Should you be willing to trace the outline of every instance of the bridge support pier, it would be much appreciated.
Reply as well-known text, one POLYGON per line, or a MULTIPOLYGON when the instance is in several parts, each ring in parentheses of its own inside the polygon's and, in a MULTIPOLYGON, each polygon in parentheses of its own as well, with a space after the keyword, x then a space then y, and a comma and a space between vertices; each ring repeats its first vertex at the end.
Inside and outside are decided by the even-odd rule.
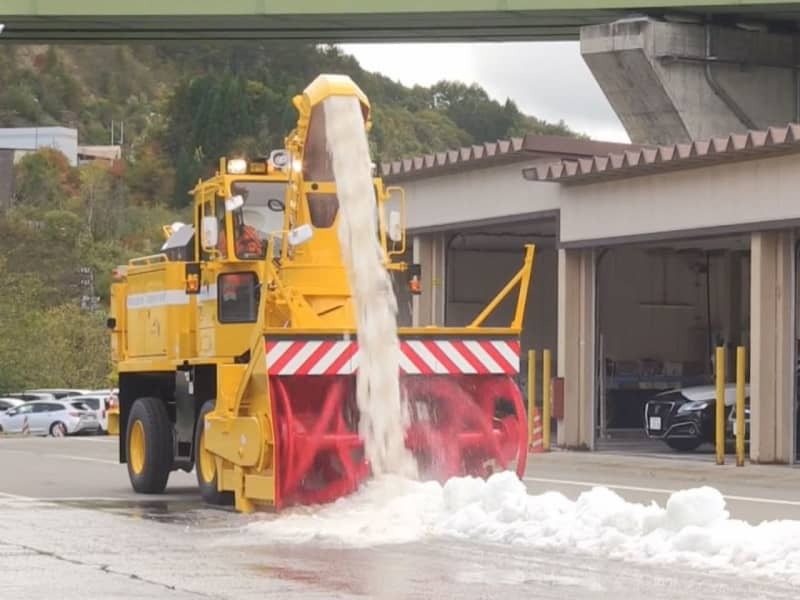
POLYGON ((682 143, 753 129, 761 129, 800 120, 800 81, 798 68, 800 44, 795 36, 756 30, 754 26, 725 27, 700 23, 682 23, 659 21, 643 17, 581 28, 580 38, 582 55, 634 143, 682 143))

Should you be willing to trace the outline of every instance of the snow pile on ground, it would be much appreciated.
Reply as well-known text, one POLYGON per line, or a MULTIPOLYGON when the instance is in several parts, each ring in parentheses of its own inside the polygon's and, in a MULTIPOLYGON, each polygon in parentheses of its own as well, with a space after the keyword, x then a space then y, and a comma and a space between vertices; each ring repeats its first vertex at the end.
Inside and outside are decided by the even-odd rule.
POLYGON ((360 414, 359 431, 365 443, 365 451, 374 474, 392 473, 409 477, 416 477, 416 463, 405 445, 404 434, 407 415, 402 402, 399 384, 400 346, 397 333, 397 303, 390 277, 383 264, 383 252, 376 233, 377 211, 369 150, 360 103, 355 97, 333 96, 324 101, 326 135, 340 203, 339 237, 352 295, 357 325, 359 348, 359 361, 357 377, 357 402, 360 414))
POLYGON ((523 483, 509 471, 484 480, 473 478, 453 478, 443 486, 434 482, 420 482, 386 476, 370 481, 356 494, 326 506, 294 508, 272 520, 249 524, 250 530, 268 536, 271 541, 358 547, 411 542, 440 537, 457 538, 547 549, 583 552, 633 561, 691 564, 697 568, 720 569, 735 567, 741 572, 788 577, 791 583, 800 584, 800 521, 765 522, 757 526, 729 518, 722 495, 714 488, 704 487, 674 493, 664 506, 629 503, 607 488, 595 488, 573 501, 556 492, 529 496, 523 483))

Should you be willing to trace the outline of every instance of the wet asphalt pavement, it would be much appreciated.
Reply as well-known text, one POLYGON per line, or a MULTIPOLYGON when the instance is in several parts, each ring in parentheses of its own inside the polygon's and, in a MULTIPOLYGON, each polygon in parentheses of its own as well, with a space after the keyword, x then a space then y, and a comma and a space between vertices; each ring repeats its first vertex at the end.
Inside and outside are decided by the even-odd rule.
MULTIPOLYGON (((276 515, 239 515, 229 510, 206 508, 195 494, 193 474, 173 473, 166 496, 140 497, 130 492, 125 467, 116 463, 116 440, 104 438, 66 439, 0 439, 0 597, 21 600, 47 598, 157 598, 200 599, 329 598, 333 599, 554 598, 695 599, 699 597, 788 599, 797 591, 780 580, 744 577, 672 567, 655 567, 582 555, 445 539, 411 544, 355 549, 332 549, 306 545, 277 545, 245 525, 276 515)), ((558 489, 572 498, 596 480, 618 485, 620 494, 640 502, 645 496, 663 503, 666 490, 713 482, 725 493, 743 499, 732 501, 731 510, 752 521, 793 516, 800 504, 792 500, 800 474, 792 469, 748 467, 748 474, 733 469, 710 470, 705 462, 599 455, 557 453, 532 457, 530 490, 558 489)))

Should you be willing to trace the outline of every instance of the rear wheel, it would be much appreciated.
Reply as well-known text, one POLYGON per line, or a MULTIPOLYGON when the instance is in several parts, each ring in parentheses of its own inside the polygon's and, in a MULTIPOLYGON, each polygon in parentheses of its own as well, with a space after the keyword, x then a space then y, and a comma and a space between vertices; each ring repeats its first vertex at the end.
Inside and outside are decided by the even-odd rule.
POLYGON ((67 429, 64 423, 57 421, 52 424, 49 430, 50 436, 55 437, 63 437, 67 434, 67 429))
POLYGON ((205 416, 214 410, 215 404, 214 400, 208 400, 202 407, 197 421, 194 442, 196 475, 201 495, 205 502, 215 505, 229 505, 233 503, 234 497, 233 492, 222 492, 218 490, 218 473, 216 467, 216 462, 213 454, 205 449, 204 443, 205 423, 205 416))
POLYGON ((137 493, 152 494, 163 493, 173 466, 174 455, 172 427, 163 402, 159 398, 145 397, 139 399, 133 404, 127 424, 127 461, 129 476, 133 488, 137 493))

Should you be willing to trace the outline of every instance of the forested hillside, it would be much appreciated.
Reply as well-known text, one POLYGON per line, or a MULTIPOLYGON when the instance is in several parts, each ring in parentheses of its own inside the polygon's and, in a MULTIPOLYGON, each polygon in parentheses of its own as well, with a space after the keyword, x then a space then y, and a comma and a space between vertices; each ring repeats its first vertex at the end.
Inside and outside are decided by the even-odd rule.
POLYGON ((15 201, 0 214, 0 322, 4 334, 0 339, 0 392, 27 386, 106 385, 111 372, 104 324, 111 268, 137 254, 154 251, 161 242, 161 225, 181 217, 189 200, 187 192, 198 177, 209 175, 220 155, 242 152, 263 155, 280 146, 297 118, 290 100, 321 72, 350 74, 370 98, 375 113, 371 141, 377 161, 533 132, 572 134, 563 123, 551 124, 521 113, 512 101, 495 102, 479 87, 444 81, 430 87, 407 88, 380 75, 362 70, 356 61, 336 48, 284 43, 82 47, 0 46, 0 127, 59 125, 78 128, 80 144, 108 144, 111 138, 111 122, 124 123, 123 160, 111 169, 94 165, 71 168, 60 154, 46 150, 25 157, 15 168, 15 201), (98 310, 81 309, 79 299, 92 292, 84 280, 86 269, 94 274, 94 293, 101 297, 98 310))

